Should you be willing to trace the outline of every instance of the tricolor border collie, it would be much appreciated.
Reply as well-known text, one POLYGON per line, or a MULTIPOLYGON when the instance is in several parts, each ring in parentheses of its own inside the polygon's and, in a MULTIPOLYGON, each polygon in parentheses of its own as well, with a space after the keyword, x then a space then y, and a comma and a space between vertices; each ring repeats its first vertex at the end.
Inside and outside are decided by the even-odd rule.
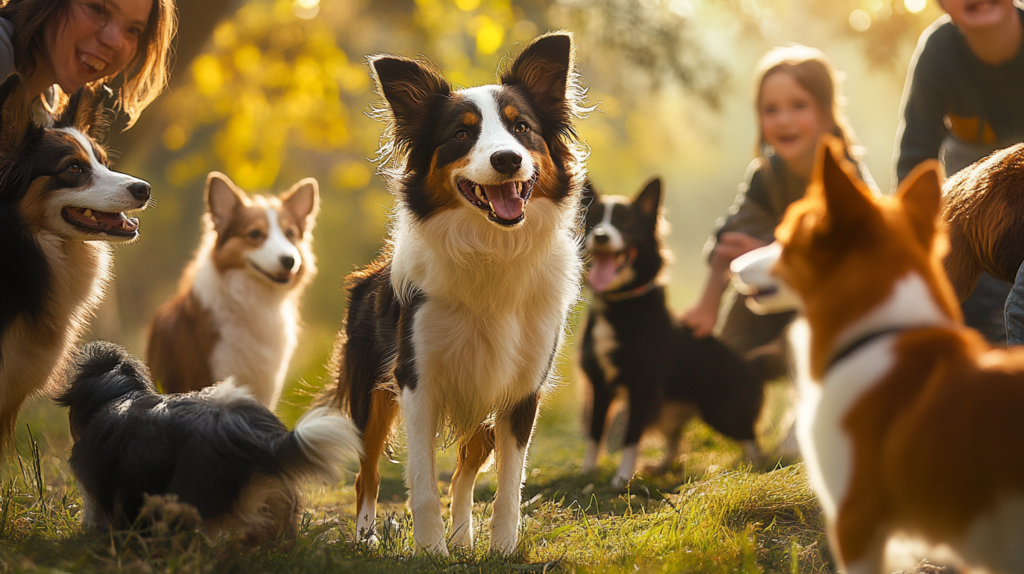
POLYGON ((300 510, 302 480, 309 478, 336 478, 338 465, 357 458, 360 440, 350 420, 332 415, 323 406, 306 413, 291 432, 245 389, 227 382, 196 393, 163 395, 157 393, 146 366, 117 345, 100 341, 85 346, 77 359, 71 382, 56 402, 68 408, 73 445, 70 463, 83 498, 82 525, 94 528, 128 528, 139 524, 140 513, 151 496, 194 506, 211 536, 224 532, 250 543, 295 536, 300 510))
POLYGON ((776 232, 777 243, 740 257, 731 264, 741 291, 752 297, 754 310, 801 309, 804 317, 794 335, 803 332, 804 340, 795 340, 801 387, 797 434, 813 487, 824 510, 831 544, 841 572, 882 573, 888 543, 912 542, 902 550, 923 549, 931 559, 962 561, 971 572, 1023 572, 1024 564, 1024 417, 1024 349, 994 349, 976 332, 964 326, 954 291, 940 263, 945 250, 945 233, 939 223, 942 197, 940 165, 934 161, 924 162, 908 176, 892 198, 874 198, 844 156, 842 142, 833 138, 820 145, 815 171, 805 197, 790 206, 776 232))
POLYGON ((435 456, 437 434, 444 429, 458 445, 458 466, 451 482, 452 514, 451 540, 456 546, 473 544, 472 499, 476 474, 495 451, 498 486, 493 507, 491 549, 506 554, 517 549, 524 464, 542 389, 551 376, 571 308, 578 297, 581 269, 578 240, 580 189, 584 180, 583 151, 576 141, 573 119, 582 112, 571 34, 550 33, 529 44, 500 76, 502 83, 456 91, 430 63, 385 55, 370 56, 370 65, 384 104, 379 114, 387 123, 380 156, 390 160, 382 171, 398 201, 388 248, 376 262, 349 277, 349 306, 346 323, 339 338, 336 400, 347 407, 362 433, 364 453, 357 482, 357 527, 360 537, 372 537, 379 484, 378 464, 401 406, 404 417, 409 458, 406 473, 416 548, 446 555, 446 538, 436 480, 435 456))
POLYGON ((18 76, 13 74, 0 85, 0 259, 0 447, 11 441, 18 412, 25 399, 55 382, 78 337, 101 300, 112 271, 111 249, 106 243, 127 243, 138 238, 139 221, 124 213, 145 208, 150 197, 150 185, 139 179, 109 170, 106 153, 95 139, 105 128, 99 94, 85 89, 75 93, 52 127, 44 128, 33 122, 27 91, 18 76))
POLYGON ((582 338, 579 358, 589 390, 585 413, 589 438, 582 470, 587 473, 595 468, 606 424, 606 417, 619 389, 628 392, 628 420, 621 463, 612 480, 612 487, 621 488, 633 477, 638 459, 640 439, 646 430, 657 429, 667 438, 663 461, 654 471, 664 471, 675 461, 682 432, 688 420, 697 414, 717 431, 741 443, 747 462, 760 461, 754 430, 763 402, 763 383, 737 354, 713 337, 698 338, 669 311, 661 275, 668 251, 662 246, 661 179, 652 179, 632 201, 623 197, 600 195, 590 182, 583 195, 587 209, 585 247, 590 259, 587 280, 593 297, 582 338))
POLYGON ((319 204, 318 184, 314 178, 303 179, 277 197, 249 196, 222 173, 212 171, 207 178, 205 197, 207 211, 203 219, 206 229, 195 259, 186 267, 177 294, 157 310, 151 322, 147 358, 153 374, 163 392, 183 392, 198 390, 233 376, 237 385, 247 388, 263 404, 273 411, 279 397, 298 338, 299 322, 298 302, 305 287, 317 273, 312 248, 312 231, 319 204))

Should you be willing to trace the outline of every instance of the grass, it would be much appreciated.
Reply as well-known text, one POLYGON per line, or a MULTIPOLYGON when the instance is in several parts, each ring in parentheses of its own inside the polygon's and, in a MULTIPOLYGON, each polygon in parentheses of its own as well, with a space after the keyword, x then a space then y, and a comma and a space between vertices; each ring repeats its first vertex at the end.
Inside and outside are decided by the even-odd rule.
MULTIPOLYGON (((402 465, 382 460, 381 511, 390 527, 379 529, 380 545, 373 549, 354 543, 354 491, 351 472, 340 485, 310 486, 298 538, 249 549, 223 538, 212 539, 192 528, 159 523, 148 530, 83 532, 80 527, 81 498, 66 462, 70 447, 65 413, 43 400, 33 401, 23 413, 15 457, 0 468, 0 571, 9 572, 241 573, 274 572, 462 573, 477 572, 673 572, 810 573, 834 571, 823 532, 821 512, 809 488, 802 463, 765 470, 739 467, 740 449, 697 422, 686 429, 684 453, 677 466, 664 476, 636 478, 623 493, 609 487, 618 456, 605 457, 597 472, 583 475, 578 468, 584 451, 578 388, 568 383, 548 396, 531 450, 523 496, 521 548, 509 559, 488 554, 489 533, 486 524, 495 487, 494 471, 482 473, 477 483, 475 511, 476 545, 472 551, 454 552, 449 559, 412 554, 411 519, 406 510, 402 465)), ((785 410, 788 385, 779 382, 769 386, 768 403, 760 431, 762 447, 771 452, 780 432, 773 424, 785 410)), ((280 413, 292 423, 319 384, 293 386, 280 413)), ((439 488, 446 494, 454 462, 454 448, 439 454, 439 488)), ((643 454, 653 462, 661 452, 654 443, 643 454)), ((321 370, 307 373, 306 381, 321 380, 321 370)))

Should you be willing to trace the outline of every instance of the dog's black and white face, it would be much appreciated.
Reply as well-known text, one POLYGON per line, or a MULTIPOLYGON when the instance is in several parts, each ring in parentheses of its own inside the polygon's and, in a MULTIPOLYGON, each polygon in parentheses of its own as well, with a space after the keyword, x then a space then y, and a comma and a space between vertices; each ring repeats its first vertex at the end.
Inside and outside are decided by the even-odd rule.
POLYGON ((658 226, 659 208, 661 197, 661 179, 653 179, 632 201, 620 196, 602 196, 589 182, 584 192, 584 203, 589 203, 587 209, 585 247, 590 257, 587 280, 592 290, 597 293, 620 291, 645 285, 656 278, 663 264, 658 226))
POLYGON ((64 238, 86 241, 101 240, 122 243, 138 238, 138 219, 126 216, 126 212, 143 209, 150 199, 150 185, 143 180, 109 169, 107 155, 93 137, 101 122, 97 101, 100 94, 84 91, 76 93, 52 129, 39 127, 32 120, 24 87, 15 75, 0 85, 0 105, 3 109, 2 127, 5 138, 0 144, 0 160, 3 164, 4 179, 0 194, 3 204, 15 205, 22 221, 32 228, 49 232, 64 238))
POLYGON ((370 63, 386 105, 382 115, 391 121, 387 132, 393 139, 389 145, 401 156, 408 156, 396 177, 395 188, 406 207, 421 221, 447 209, 473 210, 499 227, 514 228, 524 221, 530 200, 548 199, 562 205, 573 192, 573 178, 580 172, 568 141, 573 134, 572 120, 577 108, 571 39, 567 34, 553 34, 539 38, 524 49, 501 78, 501 84, 454 91, 432 64, 387 56, 371 57, 370 63))

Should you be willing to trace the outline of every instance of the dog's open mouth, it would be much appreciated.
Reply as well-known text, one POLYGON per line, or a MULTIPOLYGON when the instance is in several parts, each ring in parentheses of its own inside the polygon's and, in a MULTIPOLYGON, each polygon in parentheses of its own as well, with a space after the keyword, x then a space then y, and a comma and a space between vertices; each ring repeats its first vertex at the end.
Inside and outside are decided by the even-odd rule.
POLYGON ((127 217, 124 212, 112 213, 83 208, 67 206, 63 208, 61 212, 63 219, 73 226, 90 232, 123 237, 135 237, 139 226, 139 219, 132 217, 127 217))
POLYGON ((482 185, 465 178, 459 179, 458 188, 471 204, 487 212, 490 220, 503 226, 513 226, 524 220, 526 207, 538 178, 537 172, 529 180, 521 181, 509 181, 498 184, 488 185, 482 185))
POLYGON ((587 281, 593 291, 601 293, 608 290, 620 272, 634 261, 637 253, 636 249, 629 249, 628 251, 612 252, 593 252, 587 277, 587 281))
POLYGON ((285 284, 289 282, 294 274, 290 271, 283 272, 275 274, 268 272, 250 260, 246 261, 256 270, 268 278, 272 282, 280 284, 285 284))

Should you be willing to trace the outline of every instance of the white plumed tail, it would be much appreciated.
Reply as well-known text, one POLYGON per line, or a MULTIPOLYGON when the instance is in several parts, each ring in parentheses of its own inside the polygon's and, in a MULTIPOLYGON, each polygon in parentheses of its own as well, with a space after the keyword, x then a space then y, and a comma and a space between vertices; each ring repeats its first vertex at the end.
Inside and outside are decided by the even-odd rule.
POLYGON ((318 407, 309 411, 299 419, 293 432, 295 438, 303 453, 308 460, 319 472, 333 480, 338 479, 339 467, 349 462, 358 460, 362 453, 362 445, 359 431, 350 419, 339 416, 338 411, 327 407, 318 407))

